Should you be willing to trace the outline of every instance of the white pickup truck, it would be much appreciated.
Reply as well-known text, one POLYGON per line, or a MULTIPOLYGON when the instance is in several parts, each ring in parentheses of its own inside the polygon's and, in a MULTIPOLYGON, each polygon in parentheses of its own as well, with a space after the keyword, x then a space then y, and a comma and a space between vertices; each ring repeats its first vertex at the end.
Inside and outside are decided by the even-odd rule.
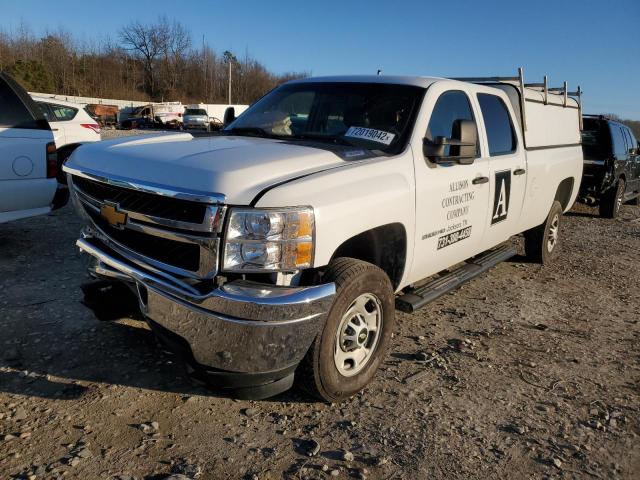
POLYGON ((77 209, 88 223, 76 245, 94 259, 89 271, 93 277, 130 286, 153 330, 185 357, 194 374, 242 396, 265 397, 290 388, 295 378, 305 389, 327 401, 340 401, 358 392, 372 379, 391 340, 396 308, 410 312, 516 253, 505 241, 524 231, 527 257, 546 264, 556 254, 561 216, 574 204, 581 177, 583 160, 580 142, 580 92, 548 88, 546 83, 526 85, 521 77, 456 80, 440 78, 368 76, 313 78, 290 82, 274 89, 226 127, 219 136, 195 139, 187 133, 120 139, 89 145, 75 152, 65 166, 77 209))

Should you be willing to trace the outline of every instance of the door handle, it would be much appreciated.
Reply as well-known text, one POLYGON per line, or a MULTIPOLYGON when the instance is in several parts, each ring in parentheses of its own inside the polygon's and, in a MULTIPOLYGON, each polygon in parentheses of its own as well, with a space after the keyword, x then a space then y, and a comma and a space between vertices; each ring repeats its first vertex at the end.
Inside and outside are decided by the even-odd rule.
POLYGON ((472 184, 476 185, 477 184, 482 184, 490 182, 488 177, 480 176, 482 177, 477 177, 472 180, 472 184))
POLYGON ((520 169, 517 169, 513 172, 515 176, 516 175, 521 175, 525 174, 526 170, 524 169, 518 168, 520 169))

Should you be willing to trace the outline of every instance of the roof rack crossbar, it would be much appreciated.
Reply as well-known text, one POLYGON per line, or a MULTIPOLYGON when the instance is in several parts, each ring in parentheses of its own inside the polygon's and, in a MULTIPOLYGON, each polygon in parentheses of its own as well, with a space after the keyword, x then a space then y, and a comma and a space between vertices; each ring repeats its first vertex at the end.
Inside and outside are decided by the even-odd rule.
POLYGON ((492 77, 455 77, 451 79, 455 80, 469 82, 494 82, 515 81, 519 81, 520 77, 503 77, 496 76, 492 77))

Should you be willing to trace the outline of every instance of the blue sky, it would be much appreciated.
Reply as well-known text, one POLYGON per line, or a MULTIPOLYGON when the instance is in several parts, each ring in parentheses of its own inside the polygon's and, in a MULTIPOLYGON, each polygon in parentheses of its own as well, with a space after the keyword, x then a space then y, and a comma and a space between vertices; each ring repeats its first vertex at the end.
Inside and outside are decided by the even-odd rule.
POLYGON ((406 74, 442 76, 512 75, 518 66, 524 66, 527 81, 540 81, 545 73, 554 85, 567 80, 571 89, 582 85, 587 112, 605 112, 640 120, 640 0, 590 1, 564 0, 531 2, 478 0, 448 1, 343 1, 325 0, 313 2, 283 0, 261 1, 179 1, 149 0, 94 2, 63 0, 49 1, 21 0, 3 3, 0 29, 15 29, 23 21, 37 34, 62 28, 73 33, 81 40, 116 38, 118 29, 132 20, 155 21, 160 14, 179 21, 191 30, 194 42, 201 43, 203 34, 208 43, 219 52, 231 48, 239 57, 247 51, 274 72, 307 71, 314 75, 375 73, 379 67, 386 74, 406 74))

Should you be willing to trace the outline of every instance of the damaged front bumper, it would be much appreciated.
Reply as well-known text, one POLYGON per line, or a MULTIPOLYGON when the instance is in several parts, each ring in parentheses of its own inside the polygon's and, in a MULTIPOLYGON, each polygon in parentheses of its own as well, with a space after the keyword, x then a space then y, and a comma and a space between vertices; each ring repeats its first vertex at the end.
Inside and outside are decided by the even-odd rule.
POLYGON ((242 281, 233 281, 203 293, 194 286, 167 274, 147 272, 113 251, 98 239, 85 235, 76 242, 79 249, 95 258, 90 270, 94 277, 124 282, 132 286, 138 298, 141 310, 156 333, 194 367, 198 376, 219 386, 237 390, 262 388, 262 392, 250 397, 269 396, 289 388, 293 380, 293 372, 308 350, 312 342, 322 327, 335 294, 335 287, 333 283, 307 287, 285 287, 242 281), (268 385, 276 385, 275 390, 268 385))

